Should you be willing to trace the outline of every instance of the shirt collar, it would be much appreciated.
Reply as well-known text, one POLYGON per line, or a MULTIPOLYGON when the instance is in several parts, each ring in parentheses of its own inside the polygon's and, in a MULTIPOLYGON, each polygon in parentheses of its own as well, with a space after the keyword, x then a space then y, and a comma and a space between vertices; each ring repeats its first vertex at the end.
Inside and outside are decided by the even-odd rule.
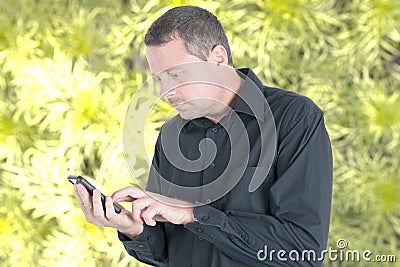
POLYGON ((263 84, 255 74, 250 68, 243 68, 237 70, 238 74, 245 80, 243 87, 239 93, 232 107, 236 112, 240 112, 248 114, 254 117, 259 120, 264 121, 265 106, 267 103, 264 95, 263 84))

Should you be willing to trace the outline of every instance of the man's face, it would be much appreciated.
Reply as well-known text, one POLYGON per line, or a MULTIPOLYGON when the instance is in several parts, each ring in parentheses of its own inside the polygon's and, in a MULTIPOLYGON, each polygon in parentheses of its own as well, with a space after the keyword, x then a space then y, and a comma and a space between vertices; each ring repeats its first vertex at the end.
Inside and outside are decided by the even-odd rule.
POLYGON ((223 104, 228 90, 222 88, 211 84, 211 82, 216 80, 216 73, 213 69, 217 64, 206 63, 197 57, 188 53, 182 39, 176 37, 170 42, 157 46, 148 46, 146 49, 146 56, 152 73, 156 79, 160 82, 161 88, 160 97, 168 100, 171 105, 179 112, 181 117, 185 119, 192 119, 200 117, 217 118, 219 113, 227 106, 223 104), (208 83, 203 81, 210 81, 208 83))

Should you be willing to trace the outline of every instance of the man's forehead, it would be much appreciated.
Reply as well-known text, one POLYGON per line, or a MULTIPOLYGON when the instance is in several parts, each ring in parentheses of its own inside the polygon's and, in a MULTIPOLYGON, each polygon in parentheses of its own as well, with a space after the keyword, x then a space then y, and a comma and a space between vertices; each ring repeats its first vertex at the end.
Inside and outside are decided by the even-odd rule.
POLYGON ((153 74, 159 73, 168 69, 175 68, 175 66, 186 63, 191 62, 202 61, 194 56, 188 53, 185 48, 183 43, 178 43, 174 40, 167 43, 163 44, 159 46, 146 46, 146 57, 150 68, 153 74))
POLYGON ((146 46, 146 53, 148 54, 149 52, 152 53, 164 50, 173 50, 180 51, 183 53, 187 53, 185 44, 184 40, 179 37, 175 37, 170 39, 169 39, 165 42, 161 43, 157 45, 150 45, 146 46))

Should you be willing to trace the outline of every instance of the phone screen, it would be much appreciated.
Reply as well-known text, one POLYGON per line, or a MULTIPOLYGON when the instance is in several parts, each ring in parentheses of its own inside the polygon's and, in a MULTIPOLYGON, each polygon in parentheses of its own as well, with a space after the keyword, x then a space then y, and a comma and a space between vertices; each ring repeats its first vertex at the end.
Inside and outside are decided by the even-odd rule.
MULTIPOLYGON (((93 190, 96 189, 91 183, 81 176, 71 175, 69 175, 67 179, 68 179, 69 182, 73 184, 78 183, 79 183, 83 184, 91 196, 93 196, 93 190)), ((101 199, 103 207, 104 212, 105 210, 105 197, 101 192, 101 199)), ((115 212, 118 213, 120 213, 122 209, 115 204, 113 204, 115 212)))

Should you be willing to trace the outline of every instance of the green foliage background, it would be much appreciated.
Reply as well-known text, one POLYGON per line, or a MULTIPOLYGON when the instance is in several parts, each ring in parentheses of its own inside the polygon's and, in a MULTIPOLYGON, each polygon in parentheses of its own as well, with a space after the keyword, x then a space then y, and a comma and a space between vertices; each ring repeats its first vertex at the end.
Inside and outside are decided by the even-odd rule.
MULTIPOLYGON (((329 246, 336 249, 336 239, 346 238, 350 249, 370 249, 376 254, 395 254, 400 263, 400 90, 400 1, 396 0, 308 0, 188 1, 80 0, 1 0, 0 5, 0 195, 0 266, 141 266, 126 254, 114 230, 88 225, 79 209, 71 187, 66 183, 66 174, 76 173, 91 177, 109 193, 134 183, 125 166, 122 143, 122 129, 125 112, 135 91, 149 76, 144 54, 143 36, 146 30, 157 17, 170 7, 185 4, 199 5, 215 13, 224 25, 230 40, 236 67, 252 67, 265 83, 301 93, 310 97, 324 110, 334 153, 334 195, 329 246)), ((135 176, 141 178, 146 170, 145 155, 137 155, 135 176)), ((364 263, 326 261, 327 266, 364 266, 364 263)), ((159 124, 157 115, 149 127, 153 130, 147 143, 151 146, 159 124)))

